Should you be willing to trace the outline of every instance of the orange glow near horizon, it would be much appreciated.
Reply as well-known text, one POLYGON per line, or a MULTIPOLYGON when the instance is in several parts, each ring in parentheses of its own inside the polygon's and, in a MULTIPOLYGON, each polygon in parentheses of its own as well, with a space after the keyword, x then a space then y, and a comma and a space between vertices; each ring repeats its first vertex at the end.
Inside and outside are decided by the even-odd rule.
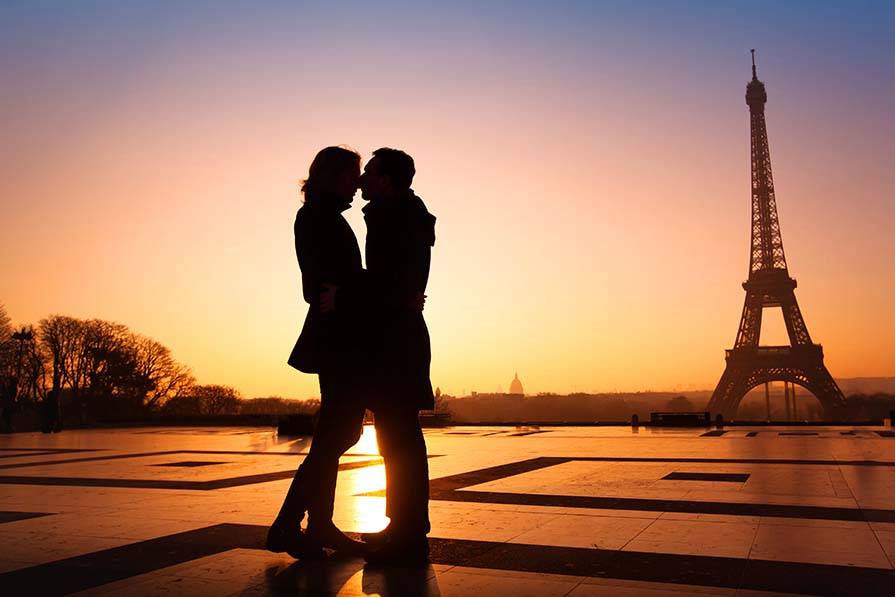
MULTIPOLYGON (((432 383, 448 393, 505 391, 516 369, 527 392, 613 391, 711 389, 720 375, 739 322, 748 263, 749 205, 748 48, 759 47, 759 76, 767 83, 769 136, 783 239, 798 299, 812 337, 824 346, 827 366, 835 377, 895 375, 895 293, 891 158, 895 133, 887 101, 895 92, 880 60, 865 60, 861 48, 892 41, 840 23, 832 39, 819 16, 798 30, 804 44, 789 47, 792 31, 762 33, 757 21, 737 30, 738 17, 719 7, 710 19, 665 22, 656 15, 633 15, 582 31, 569 15, 532 16, 509 22, 481 17, 478 31, 420 14, 407 37, 355 29, 341 41, 308 27, 296 32, 267 14, 263 34, 244 32, 233 14, 210 20, 198 8, 175 23, 114 31, 113 24, 84 26, 71 50, 57 35, 46 49, 28 36, 65 27, 33 18, 11 42, 27 68, 7 57, 0 106, 13 115, 0 156, 2 211, 0 298, 16 324, 34 323, 52 313, 116 320, 167 345, 205 383, 233 384, 247 397, 277 395, 299 399, 319 395, 316 379, 284 364, 305 314, 291 236, 299 183, 317 149, 347 143, 367 157, 380 145, 405 149, 418 163, 414 188, 438 218, 426 312, 432 342, 432 383), (440 25, 452 41, 431 39, 440 25), (108 37, 88 33, 99 26, 108 37)), ((364 243, 359 195, 347 217, 364 243)))

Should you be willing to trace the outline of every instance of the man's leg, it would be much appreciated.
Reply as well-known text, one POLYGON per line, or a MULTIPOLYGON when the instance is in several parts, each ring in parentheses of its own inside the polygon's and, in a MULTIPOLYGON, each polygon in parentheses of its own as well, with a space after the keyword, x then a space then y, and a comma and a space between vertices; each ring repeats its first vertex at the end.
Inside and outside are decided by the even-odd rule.
POLYGON ((390 488, 394 487, 394 481, 393 477, 394 465, 389 448, 391 444, 386 436, 388 432, 388 426, 384 422, 387 416, 377 414, 379 410, 374 410, 374 426, 376 431, 377 445, 384 464, 386 485, 385 516, 391 520, 393 513, 393 492, 390 488))
POLYGON ((387 467, 387 492, 388 514, 391 518, 390 533, 409 538, 422 538, 430 531, 428 515, 428 465, 425 442, 416 409, 403 406, 384 406, 374 412, 381 451, 387 467))

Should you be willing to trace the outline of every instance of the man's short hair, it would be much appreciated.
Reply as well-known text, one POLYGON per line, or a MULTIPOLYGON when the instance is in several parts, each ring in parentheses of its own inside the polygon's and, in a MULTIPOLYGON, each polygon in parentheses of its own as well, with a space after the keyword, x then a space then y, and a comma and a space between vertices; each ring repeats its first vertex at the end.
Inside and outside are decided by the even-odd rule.
POLYGON ((379 159, 378 164, 378 172, 382 175, 387 176, 396 190, 405 190, 409 189, 415 174, 415 166, 413 158, 406 153, 400 150, 385 147, 378 149, 373 152, 373 156, 379 159))

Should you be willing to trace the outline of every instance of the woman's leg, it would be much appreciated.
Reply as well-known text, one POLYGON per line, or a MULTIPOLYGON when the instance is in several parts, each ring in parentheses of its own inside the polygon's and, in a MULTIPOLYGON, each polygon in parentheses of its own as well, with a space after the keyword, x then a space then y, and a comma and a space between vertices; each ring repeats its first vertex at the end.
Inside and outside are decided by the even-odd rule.
POLYGON ((309 487, 310 493, 307 507, 309 512, 309 530, 313 527, 324 528, 332 526, 332 520, 339 462, 340 457, 359 440, 362 430, 365 409, 357 400, 332 400, 331 406, 325 410, 321 407, 321 413, 314 440, 319 446, 313 463, 315 486, 309 487))
POLYGON ((298 528, 306 512, 312 508, 318 512, 317 518, 326 517, 328 509, 331 520, 339 456, 358 441, 362 428, 364 410, 347 390, 347 376, 334 373, 320 373, 319 378, 321 393, 321 405, 308 455, 298 468, 282 505, 275 524, 282 524, 298 528))
MULTIPOLYGON (((321 467, 316 461, 321 459, 320 450, 325 447, 322 442, 318 441, 318 436, 324 433, 321 425, 317 425, 314 432, 309 452, 297 469, 275 522, 276 524, 299 527, 307 509, 311 498, 309 489, 316 485, 317 470, 321 467)), ((326 408, 322 402, 319 420, 323 421, 326 408)))
POLYGON ((311 464, 311 473, 306 486, 306 502, 309 515, 307 531, 307 537, 311 544, 361 554, 364 545, 351 540, 334 525, 332 521, 338 470, 340 456, 359 440, 362 430, 365 407, 358 398, 359 387, 357 375, 341 372, 333 375, 321 374, 322 407, 315 434, 314 441, 317 446, 311 464))

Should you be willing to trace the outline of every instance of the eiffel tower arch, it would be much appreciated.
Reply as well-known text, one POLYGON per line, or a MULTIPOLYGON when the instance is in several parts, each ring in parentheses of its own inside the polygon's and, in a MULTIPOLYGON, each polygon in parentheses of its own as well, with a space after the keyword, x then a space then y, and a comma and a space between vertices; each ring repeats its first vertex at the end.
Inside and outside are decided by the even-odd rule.
POLYGON ((740 402, 751 389, 764 383, 782 381, 801 386, 813 394, 820 402, 828 419, 845 417, 845 401, 841 391, 824 364, 822 346, 813 343, 795 297, 796 280, 790 277, 784 252, 774 190, 764 109, 767 98, 764 84, 758 80, 753 51, 752 80, 747 84, 746 101, 750 111, 751 145, 751 246, 749 276, 743 285, 746 295, 741 320, 734 347, 726 351, 726 367, 707 407, 712 414, 720 414, 729 419, 735 418, 740 402), (763 309, 775 307, 781 308, 790 342, 789 346, 759 346, 763 309))

